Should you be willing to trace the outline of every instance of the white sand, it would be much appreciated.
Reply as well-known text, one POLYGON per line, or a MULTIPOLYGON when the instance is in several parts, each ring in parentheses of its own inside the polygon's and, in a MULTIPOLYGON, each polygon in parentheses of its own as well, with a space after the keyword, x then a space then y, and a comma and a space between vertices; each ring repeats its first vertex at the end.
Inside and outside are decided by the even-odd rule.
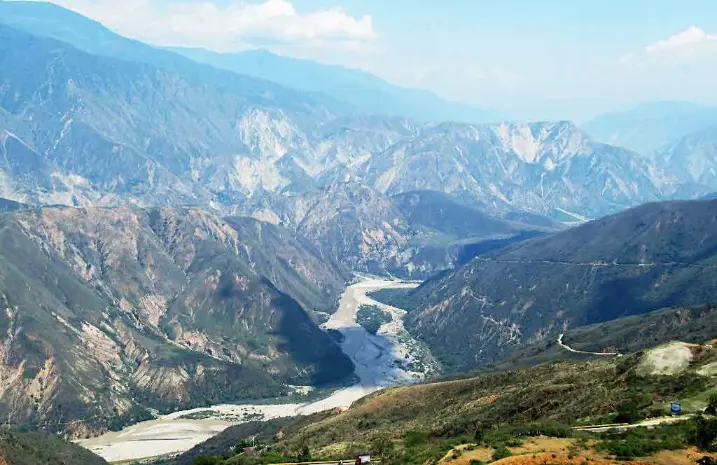
POLYGON ((261 414, 263 420, 298 415, 305 415, 335 408, 348 408, 355 401, 368 394, 384 387, 418 381, 425 377, 425 373, 413 372, 403 368, 407 361, 421 361, 430 368, 435 366, 430 354, 423 352, 417 355, 408 347, 416 344, 404 330, 402 320, 405 311, 381 304, 369 298, 366 294, 380 289, 395 288, 413 288, 419 284, 363 277, 359 283, 349 286, 341 298, 337 311, 323 327, 341 331, 345 338, 341 348, 354 362, 360 383, 337 391, 327 398, 306 404, 254 405, 220 405, 173 413, 154 420, 131 426, 118 433, 109 433, 99 437, 77 442, 111 462, 138 459, 183 452, 219 433, 228 427, 243 422, 244 415, 261 414), (356 323, 356 312, 361 304, 378 306, 394 315, 394 321, 382 327, 377 336, 370 334, 356 323), (210 411, 215 418, 199 420, 182 419, 186 414, 210 411))

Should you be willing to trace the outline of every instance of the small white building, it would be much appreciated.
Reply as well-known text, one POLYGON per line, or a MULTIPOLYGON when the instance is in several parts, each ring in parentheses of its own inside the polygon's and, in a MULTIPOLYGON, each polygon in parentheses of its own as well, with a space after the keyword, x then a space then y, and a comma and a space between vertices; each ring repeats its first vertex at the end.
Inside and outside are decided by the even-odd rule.
POLYGON ((357 463, 364 464, 368 464, 371 462, 371 458, 370 454, 360 454, 357 459, 357 463))

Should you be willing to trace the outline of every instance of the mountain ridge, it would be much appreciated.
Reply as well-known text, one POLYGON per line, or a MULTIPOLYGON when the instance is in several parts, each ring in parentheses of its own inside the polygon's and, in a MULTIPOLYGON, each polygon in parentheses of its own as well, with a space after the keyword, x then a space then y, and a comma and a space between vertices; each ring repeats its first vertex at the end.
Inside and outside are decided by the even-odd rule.
POLYGON ((713 201, 684 201, 647 204, 552 235, 531 239, 505 249, 478 256, 463 267, 425 283, 414 292, 407 321, 408 330, 425 341, 445 364, 456 369, 470 369, 494 361, 496 357, 516 347, 554 337, 565 329, 669 307, 711 304, 717 284, 710 270, 717 265, 716 245, 710 232, 717 226, 717 204, 713 201))
POLYGON ((351 376, 354 367, 329 335, 317 328, 320 314, 332 311, 345 282, 336 269, 322 263, 307 249, 274 226, 250 220, 231 219, 231 224, 197 209, 143 209, 122 207, 85 209, 57 208, 26 210, 0 215, 3 248, 0 252, 0 305, 6 309, 0 313, 0 375, 5 381, 0 413, 12 423, 28 424, 78 437, 150 418, 149 408, 164 412, 216 403, 288 394, 287 384, 331 384, 351 376))

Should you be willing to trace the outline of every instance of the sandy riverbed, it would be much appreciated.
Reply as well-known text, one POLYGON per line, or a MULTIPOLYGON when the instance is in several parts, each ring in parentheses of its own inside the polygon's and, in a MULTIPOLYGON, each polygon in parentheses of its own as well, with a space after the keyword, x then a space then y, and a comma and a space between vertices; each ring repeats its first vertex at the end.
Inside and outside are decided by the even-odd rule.
POLYGON ((140 423, 115 433, 77 442, 109 461, 133 460, 185 451, 222 431, 232 425, 259 418, 266 420, 274 418, 310 414, 334 408, 348 408, 353 402, 378 389, 393 385, 419 381, 425 377, 426 373, 410 370, 418 364, 424 366, 429 374, 435 365, 428 353, 404 331, 402 319, 405 311, 384 305, 370 299, 366 294, 380 289, 417 287, 415 283, 366 278, 348 287, 342 296, 337 311, 323 327, 340 331, 344 336, 341 348, 355 363, 359 384, 336 391, 328 398, 305 404, 251 405, 221 405, 173 413, 154 420, 140 423), (377 335, 371 335, 356 323, 356 313, 361 305, 375 305, 393 314, 393 321, 381 328, 377 335), (186 419, 187 415, 212 417, 204 419, 186 419))

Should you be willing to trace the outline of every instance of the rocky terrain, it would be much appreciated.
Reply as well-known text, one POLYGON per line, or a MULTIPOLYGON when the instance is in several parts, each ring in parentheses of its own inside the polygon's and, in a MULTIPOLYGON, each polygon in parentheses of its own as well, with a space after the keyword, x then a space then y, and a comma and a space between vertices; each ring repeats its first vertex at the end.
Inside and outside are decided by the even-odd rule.
POLYGON ((125 207, 81 209, 56 208, 22 211, 0 217, 3 248, 0 252, 0 291, 2 346, 0 353, 0 414, 12 424, 28 424, 77 435, 98 431, 148 417, 147 407, 162 410, 283 394, 286 384, 326 384, 350 377, 354 367, 330 336, 316 326, 320 315, 332 310, 344 284, 343 276, 277 227, 245 218, 225 221, 197 209, 142 209, 125 207))
MULTIPOLYGON (((4 72, 0 94, 0 146, 4 156, 0 165, 0 196, 25 203, 104 206, 130 203, 144 206, 167 205, 194 205, 224 214, 243 214, 286 223, 297 213, 292 209, 307 192, 324 193, 335 182, 355 181, 389 196, 419 190, 434 190, 453 195, 468 206, 500 215, 529 211, 568 223, 593 218, 647 201, 703 195, 715 189, 699 179, 685 180, 672 174, 668 163, 594 141, 569 122, 511 123, 494 124, 426 123, 389 116, 372 115, 320 93, 297 90, 201 64, 175 54, 121 38, 73 14, 66 27, 74 32, 73 39, 53 28, 40 29, 28 17, 9 15, 11 25, 54 38, 41 38, 3 25, 0 33, 4 46, 0 59, 4 72), (97 32, 102 40, 117 45, 112 53, 100 53, 92 39, 97 32), (68 40, 82 50, 54 39, 68 40)), ((59 18, 63 10, 51 7, 59 18)))

